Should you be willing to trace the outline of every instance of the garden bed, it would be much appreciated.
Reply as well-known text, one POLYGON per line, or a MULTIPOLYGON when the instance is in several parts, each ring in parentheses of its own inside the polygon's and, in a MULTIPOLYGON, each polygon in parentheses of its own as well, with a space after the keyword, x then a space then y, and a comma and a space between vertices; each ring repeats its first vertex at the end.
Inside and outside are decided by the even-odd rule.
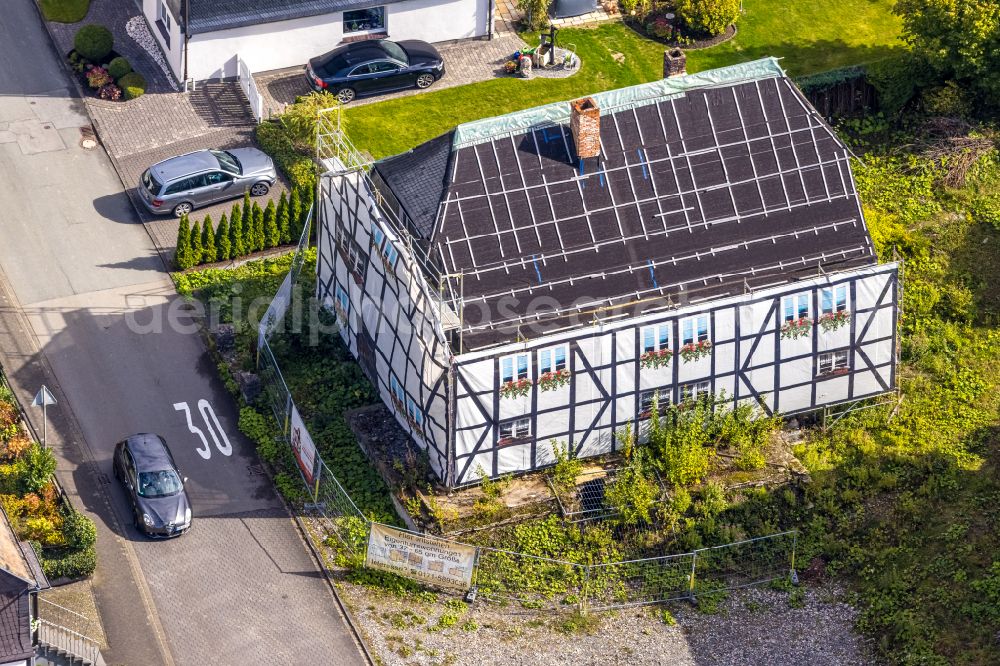
POLYGON ((655 10, 639 21, 630 16, 624 20, 625 24, 637 33, 643 37, 670 46, 680 47, 687 51, 691 51, 710 48, 726 42, 734 38, 738 32, 735 24, 728 26, 725 31, 720 34, 711 36, 694 33, 686 33, 682 26, 678 25, 671 38, 669 23, 664 16, 666 10, 655 10))

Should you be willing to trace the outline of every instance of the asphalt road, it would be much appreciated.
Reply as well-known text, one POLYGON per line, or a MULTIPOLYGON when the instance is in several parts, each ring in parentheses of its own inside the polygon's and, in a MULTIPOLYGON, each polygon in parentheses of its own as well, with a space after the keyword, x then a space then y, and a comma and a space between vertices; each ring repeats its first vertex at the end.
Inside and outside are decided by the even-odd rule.
POLYGON ((0 23, 0 61, 6 64, 0 82, 0 247, 0 262, 11 294, 0 289, 0 305, 7 304, 0 343, 18 349, 12 379, 23 388, 44 380, 53 385, 60 400, 50 424, 61 458, 59 474, 99 523, 99 568, 95 578, 96 595, 110 645, 109 662, 141 666, 152 664, 347 664, 364 663, 326 582, 291 520, 260 469, 251 445, 239 434, 234 403, 220 383, 200 337, 193 329, 148 235, 134 213, 105 153, 79 147, 79 127, 88 123, 28 0, 11 0, 0 23), (195 518, 191 533, 166 542, 145 540, 136 533, 124 493, 111 479, 110 458, 115 441, 139 430, 157 432, 167 439, 188 482, 195 518), (38 340, 33 353, 18 330, 19 322, 38 340), (205 432, 208 451, 193 428, 205 432))

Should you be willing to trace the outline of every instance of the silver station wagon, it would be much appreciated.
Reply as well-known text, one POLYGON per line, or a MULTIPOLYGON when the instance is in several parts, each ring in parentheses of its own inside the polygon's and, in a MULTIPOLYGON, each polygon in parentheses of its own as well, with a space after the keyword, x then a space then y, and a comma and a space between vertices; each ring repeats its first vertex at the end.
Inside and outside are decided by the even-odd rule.
POLYGON ((202 150, 167 159, 152 166, 142 174, 138 189, 141 200, 152 214, 172 214, 179 217, 199 207, 225 200, 240 197, 248 190, 253 197, 266 195, 277 178, 274 162, 266 154, 254 148, 240 148, 223 151, 219 150, 202 150))

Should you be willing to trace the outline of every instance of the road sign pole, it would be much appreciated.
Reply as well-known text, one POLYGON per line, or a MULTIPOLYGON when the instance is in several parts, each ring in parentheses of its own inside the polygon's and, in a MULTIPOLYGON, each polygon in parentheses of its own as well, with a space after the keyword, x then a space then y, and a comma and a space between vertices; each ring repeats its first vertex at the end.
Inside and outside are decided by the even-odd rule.
POLYGON ((47 448, 47 406, 44 401, 42 406, 43 412, 43 433, 42 444, 43 448, 47 448))
POLYGON ((59 404, 56 399, 44 384, 36 395, 31 406, 38 406, 42 407, 43 413, 43 435, 41 444, 45 449, 47 446, 47 406, 59 404))

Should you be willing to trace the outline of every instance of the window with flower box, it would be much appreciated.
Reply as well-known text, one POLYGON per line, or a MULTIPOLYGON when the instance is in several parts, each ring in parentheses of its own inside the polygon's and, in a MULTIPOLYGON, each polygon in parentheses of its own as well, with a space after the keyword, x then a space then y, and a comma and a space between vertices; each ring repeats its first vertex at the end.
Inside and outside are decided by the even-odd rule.
POLYGON ((820 289, 820 315, 816 321, 822 330, 827 331, 836 330, 850 321, 850 315, 848 308, 847 285, 841 285, 834 287, 820 289))
POLYGON ((335 289, 335 308, 339 316, 346 322, 350 311, 349 302, 349 297, 345 289, 338 284, 335 289))
POLYGON ((810 317, 810 293, 804 293, 782 297, 783 322, 780 329, 781 337, 792 339, 807 336, 811 330, 813 323, 810 317))
POLYGON ((406 411, 407 419, 411 427, 417 430, 422 429, 423 417, 422 411, 417 403, 410 397, 406 395, 406 411))
POLYGON ((517 443, 525 441, 529 439, 531 435, 531 423, 530 418, 524 417, 501 422, 499 425, 499 438, 498 445, 503 446, 517 443))
POLYGON ((386 237, 384 233, 377 225, 373 223, 372 226, 372 245, 380 250, 386 237))
POLYGON ((522 397, 528 394, 531 387, 529 353, 520 353, 500 358, 501 383, 501 396, 507 398, 522 397))
POLYGON ((391 241, 387 241, 383 244, 381 252, 382 259, 387 271, 392 271, 397 264, 399 255, 397 250, 394 246, 391 241))
POLYGON ((847 350, 832 351, 834 352, 823 353, 819 355, 818 370, 818 374, 822 376, 827 375, 839 375, 848 373, 849 369, 848 365, 849 355, 847 350))
POLYGON ((687 403, 705 397, 711 393, 711 385, 709 380, 686 384, 681 387, 681 403, 687 403))
POLYGON ((555 347, 538 351, 538 369, 539 375, 538 384, 541 391, 555 390, 569 383, 570 375, 568 368, 568 345, 560 345, 555 347))
POLYGON ((390 373, 390 387, 392 402, 397 410, 402 413, 405 411, 405 393, 400 382, 394 373, 390 373))
POLYGON ((685 362, 696 360, 708 355, 713 347, 709 339, 709 316, 705 314, 686 318, 681 321, 681 331, 682 345, 680 351, 681 356, 685 362))
POLYGON ((642 327, 642 352, 640 356, 640 365, 644 368, 657 368, 667 365, 673 356, 670 343, 670 323, 642 327))

